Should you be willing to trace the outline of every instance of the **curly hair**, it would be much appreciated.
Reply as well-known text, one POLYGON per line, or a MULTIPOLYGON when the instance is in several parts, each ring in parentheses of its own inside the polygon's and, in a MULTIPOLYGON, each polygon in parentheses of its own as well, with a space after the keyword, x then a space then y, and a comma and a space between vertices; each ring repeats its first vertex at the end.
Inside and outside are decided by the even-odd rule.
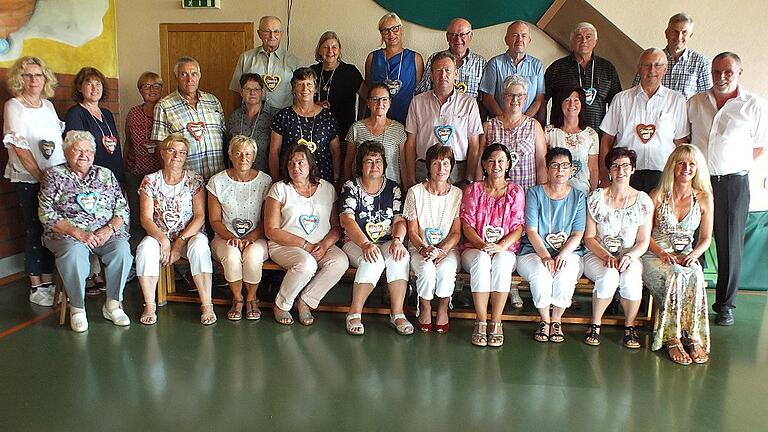
POLYGON ((8 71, 7 80, 7 87, 11 94, 15 96, 20 96, 23 92, 24 88, 23 75, 25 66, 34 65, 39 66, 45 78, 45 84, 41 94, 43 98, 49 98, 53 96, 55 89, 58 85, 58 81, 54 74, 44 61, 38 57, 30 56, 25 56, 20 58, 12 65, 8 71))

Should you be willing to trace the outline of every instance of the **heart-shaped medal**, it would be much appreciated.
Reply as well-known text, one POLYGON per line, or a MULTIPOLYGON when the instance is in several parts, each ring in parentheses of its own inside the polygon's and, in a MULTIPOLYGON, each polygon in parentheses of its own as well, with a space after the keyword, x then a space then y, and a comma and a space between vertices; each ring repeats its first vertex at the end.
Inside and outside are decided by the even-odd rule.
POLYGON ((319 217, 315 215, 299 215, 299 224, 304 232, 309 235, 316 229, 319 224, 319 217))
POLYGON ((263 78, 264 84, 268 91, 273 92, 274 92, 276 88, 277 88, 281 81, 281 76, 277 75, 264 75, 263 78))
POLYGON ((245 219, 236 218, 232 220, 232 227, 236 235, 241 238, 251 231, 252 226, 253 228, 253 223, 251 220, 245 219))
POLYGON ((205 122, 189 122, 186 127, 189 133, 194 137, 196 141, 200 141, 204 135, 205 129, 205 122))
POLYGON ((51 141, 43 139, 39 141, 38 145, 41 153, 46 160, 50 159, 55 149, 55 143, 51 141))
POLYGON ((468 87, 466 83, 458 81, 454 83, 454 88, 460 92, 462 93, 466 93, 468 91, 468 87))
POLYGON ((398 94, 402 85, 402 81, 400 80, 392 80, 388 79, 383 81, 383 84, 387 86, 389 90, 390 96, 394 96, 398 94))
POLYGON ((485 225, 483 232, 483 238, 485 242, 490 243, 495 243, 499 241, 504 235, 504 227, 498 227, 490 225, 485 225))
POLYGON ((609 253, 614 254, 618 253, 623 245, 623 241, 621 237, 607 235, 603 237, 603 243, 606 249, 609 253))
POLYGON ((693 238, 689 235, 684 233, 673 233, 669 235, 669 241, 672 246, 674 251, 678 253, 683 252, 693 242, 693 238))
POLYGON ((454 133, 454 129, 452 125, 439 125, 434 127, 434 133, 438 140, 444 145, 446 145, 453 134, 454 133))
POLYGON ((636 127, 636 132, 638 136, 644 144, 649 142, 655 134, 656 130, 656 126, 652 124, 638 124, 636 127))
POLYGON ((519 153, 515 151, 510 151, 510 158, 509 162, 510 166, 509 170, 511 171, 516 165, 519 161, 520 157, 519 153))
POLYGON ((100 196, 98 192, 89 192, 76 195, 76 203, 87 213, 92 215, 95 211, 97 202, 100 196))
POLYGON ((425 237, 428 244, 433 245, 438 245, 442 241, 444 237, 444 233, 442 229, 438 228, 427 227, 424 231, 425 237))
POLYGON ((169 233, 176 228, 181 224, 181 216, 180 212, 172 211, 166 211, 162 213, 162 218, 165 225, 169 233))
POLYGON ((575 177, 581 170, 583 165, 581 161, 575 159, 572 163, 572 173, 570 177, 571 178, 575 177))
POLYGON ((313 154, 317 151, 317 146, 315 142, 306 140, 302 138, 297 141, 297 144, 305 145, 313 154))
POLYGON ((584 89, 585 95, 585 102, 589 105, 591 106, 594 102, 596 98, 597 94, 597 90, 593 87, 589 87, 589 88, 584 89))
POLYGON ((550 233, 545 236, 545 240, 554 250, 559 251, 565 243, 568 237, 566 233, 562 231, 555 233, 550 233))
POLYGON ((367 222, 365 226, 365 231, 371 241, 375 243, 386 234, 387 226, 383 223, 379 223, 367 222))
POLYGON ((102 139, 102 144, 109 154, 112 155, 116 149, 117 143, 118 142, 116 137, 109 135, 107 136, 103 136, 102 139))
POLYGON ((154 154, 156 150, 157 142, 152 140, 149 140, 144 144, 148 154, 154 154))

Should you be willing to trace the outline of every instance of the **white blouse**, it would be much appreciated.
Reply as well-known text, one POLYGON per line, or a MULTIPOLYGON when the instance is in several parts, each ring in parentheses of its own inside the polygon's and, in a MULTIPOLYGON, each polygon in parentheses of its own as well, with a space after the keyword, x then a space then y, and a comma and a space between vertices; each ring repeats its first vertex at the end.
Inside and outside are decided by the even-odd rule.
POLYGON ((11 146, 21 149, 26 149, 31 151, 41 171, 65 162, 62 144, 62 133, 64 129, 64 123, 59 120, 51 102, 44 99, 42 107, 38 108, 27 108, 15 97, 6 102, 4 112, 3 142, 8 150, 9 158, 5 171, 4 176, 12 182, 38 183, 37 179, 26 170, 14 151, 11 151, 11 146))

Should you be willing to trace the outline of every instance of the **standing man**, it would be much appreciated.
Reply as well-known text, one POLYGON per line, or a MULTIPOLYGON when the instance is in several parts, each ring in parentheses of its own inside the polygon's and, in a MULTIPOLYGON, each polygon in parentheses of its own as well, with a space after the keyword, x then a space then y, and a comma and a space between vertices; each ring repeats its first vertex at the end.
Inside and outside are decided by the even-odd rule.
POLYGON ((243 73, 257 73, 261 75, 265 83, 266 95, 265 102, 278 110, 291 105, 293 101, 290 82, 293 72, 302 65, 299 59, 285 49, 280 47, 283 32, 281 20, 274 16, 264 16, 259 20, 258 36, 262 42, 262 46, 243 52, 237 62, 229 88, 239 96, 240 87, 239 80, 243 73))
MULTIPOLYGON (((455 18, 449 24, 446 31, 446 37, 448 44, 448 49, 456 58, 457 71, 458 75, 455 85, 456 89, 471 96, 477 100, 479 96, 480 83, 486 63, 485 58, 478 54, 470 51, 469 47, 473 37, 472 28, 470 22, 463 18, 455 18)), ((416 88, 416 95, 433 89, 431 74, 425 74, 416 88)), ((431 55, 427 60, 426 69, 431 71, 431 64, 437 52, 431 55)))
POLYGON ((718 273, 715 302, 713 308, 717 315, 715 323, 726 327, 734 323, 733 310, 738 288, 745 228, 750 199, 748 172, 752 168, 754 160, 764 153, 768 144, 768 124, 762 116, 768 113, 765 100, 740 88, 738 81, 743 71, 739 56, 731 52, 723 52, 714 57, 712 64, 712 79, 714 84, 711 90, 694 95, 688 102, 688 114, 691 124, 691 142, 704 152, 712 182, 714 203, 714 238, 716 245, 718 264, 718 273))
POLYGON ((186 164, 186 168, 197 172, 207 179, 224 169, 224 158, 223 149, 225 125, 222 105, 214 95, 199 90, 199 83, 201 76, 200 65, 194 58, 185 56, 178 59, 174 66, 174 73, 177 79, 177 90, 159 101, 154 110, 154 120, 151 139, 157 143, 163 140, 171 133, 183 133, 190 143, 186 164))
POLYGON ((483 104, 492 117, 500 116, 502 112, 504 92, 503 84, 506 77, 517 74, 526 77, 529 82, 528 95, 523 111, 527 115, 535 118, 544 100, 545 85, 543 64, 540 60, 526 53, 527 46, 531 41, 529 26, 525 21, 514 21, 508 26, 505 39, 508 50, 492 58, 487 65, 480 83, 483 104))
MULTIPOLYGON (((578 86, 584 89, 586 94, 586 103, 585 112, 588 125, 597 131, 606 113, 608 105, 621 90, 621 84, 615 68, 611 62, 593 54, 598 38, 597 31, 593 25, 586 22, 576 24, 570 36, 573 52, 569 55, 554 61, 545 71, 545 96, 539 116, 541 121, 546 120, 546 102, 555 95, 572 88, 578 86)), ((555 123, 555 119, 562 117, 562 111, 558 109, 553 109, 547 124, 555 123)), ((553 100, 553 107, 560 107, 562 102, 553 100)))
POLYGON ((637 70, 641 78, 639 85, 618 93, 612 102, 600 126, 602 132, 599 161, 600 178, 603 185, 609 185, 608 171, 603 162, 609 150, 615 146, 627 147, 637 153, 637 171, 632 175, 630 185, 636 189, 649 192, 656 187, 669 155, 677 145, 686 142, 689 132, 685 96, 662 85, 661 81, 667 69, 667 57, 661 49, 651 48, 644 51, 639 58, 637 70))
POLYGON ((414 97, 408 111, 406 126, 407 137, 404 145, 406 166, 404 182, 406 191, 418 181, 423 181, 427 176, 428 168, 425 163, 427 149, 437 143, 452 147, 456 163, 449 180, 453 184, 474 181, 479 170, 479 137, 483 131, 477 103, 470 95, 457 91, 454 87, 457 75, 455 56, 446 50, 434 55, 430 71, 434 89, 414 97))
MULTIPOLYGON (((693 35, 694 22, 692 18, 684 13, 679 13, 670 17, 665 33, 667 45, 664 51, 669 65, 666 73, 662 79, 662 85, 683 94, 687 100, 695 94, 706 91, 712 88, 711 63, 708 58, 699 53, 687 48, 687 43, 693 35)), ((635 78, 634 85, 638 84, 640 80, 639 74, 635 78)))

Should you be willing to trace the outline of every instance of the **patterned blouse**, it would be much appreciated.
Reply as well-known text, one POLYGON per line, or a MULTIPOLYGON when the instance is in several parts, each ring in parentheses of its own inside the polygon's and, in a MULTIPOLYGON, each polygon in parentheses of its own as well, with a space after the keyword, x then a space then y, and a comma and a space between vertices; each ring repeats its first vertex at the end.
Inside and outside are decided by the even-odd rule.
MULTIPOLYGON (((462 205, 460 211, 460 217, 462 221, 473 228, 484 241, 494 243, 524 224, 525 194, 521 186, 508 181, 505 196, 494 198, 485 193, 484 182, 474 182, 465 189, 462 200, 462 205)), ((509 247, 508 252, 518 253, 520 246, 519 240, 509 247)), ((473 247, 468 241, 460 246, 461 251, 473 247)))
MULTIPOLYGON (((391 240, 392 226, 396 217, 401 217, 402 209, 402 193, 399 185, 393 180, 385 179, 379 191, 374 194, 368 194, 361 183, 361 179, 359 177, 354 180, 347 181, 344 185, 341 193, 342 201, 342 213, 353 215, 360 229, 372 243, 381 244, 391 240)), ((345 241, 350 241, 349 237, 345 234, 345 241)))
POLYGON ((647 216, 654 211, 654 205, 652 200, 645 192, 639 191, 636 201, 632 204, 620 209, 615 209, 606 205, 604 189, 598 188, 589 195, 587 202, 587 210, 597 224, 597 240, 607 251, 615 255, 621 255, 635 244, 638 230, 647 221, 647 216))
MULTIPOLYGON (((182 181, 174 185, 168 185, 165 181, 161 170, 146 176, 139 187, 139 193, 145 194, 153 201, 153 220, 160 230, 166 233, 170 240, 174 241, 193 217, 193 198, 201 189, 204 185, 202 176, 194 171, 186 170, 182 181)), ((200 228, 202 233, 204 228, 200 228)))
POLYGON ((512 153, 516 153, 519 159, 510 171, 510 179, 515 183, 521 185, 525 191, 536 184, 535 135, 536 128, 535 127, 536 122, 532 117, 524 116, 524 119, 519 126, 512 128, 504 128, 501 120, 497 117, 489 120, 486 134, 487 144, 500 143, 506 146, 512 153))
POLYGON ((147 116, 143 110, 143 103, 131 108, 126 116, 125 131, 128 151, 125 154, 125 169, 128 174, 141 178, 162 168, 162 162, 156 149, 156 142, 151 140, 151 136, 153 124, 153 117, 147 116))
POLYGON ((337 121, 330 110, 324 108, 313 117, 302 117, 290 106, 279 111, 272 122, 271 129, 282 137, 282 142, 280 154, 281 160, 284 153, 293 145, 302 140, 314 143, 314 146, 308 144, 315 157, 319 175, 323 179, 333 184, 334 179, 332 154, 330 148, 330 143, 333 139, 338 137, 339 129, 337 121))
POLYGON ((652 237, 663 250, 668 253, 673 253, 688 254, 693 248, 695 241, 694 236, 695 230, 699 227, 701 220, 701 208, 695 193, 692 193, 692 200, 690 209, 688 213, 682 220, 678 221, 670 202, 670 194, 666 195, 661 205, 656 208, 654 226, 652 232, 652 237))
POLYGON ((92 232, 106 225, 116 215, 124 221, 115 234, 115 238, 122 240, 128 239, 129 235, 125 228, 129 223, 129 209, 116 178, 111 170, 94 164, 82 180, 65 163, 46 170, 39 196, 39 217, 44 229, 44 239, 57 240, 70 237, 62 233, 54 232, 53 228, 58 222, 65 221, 82 230, 92 232))

